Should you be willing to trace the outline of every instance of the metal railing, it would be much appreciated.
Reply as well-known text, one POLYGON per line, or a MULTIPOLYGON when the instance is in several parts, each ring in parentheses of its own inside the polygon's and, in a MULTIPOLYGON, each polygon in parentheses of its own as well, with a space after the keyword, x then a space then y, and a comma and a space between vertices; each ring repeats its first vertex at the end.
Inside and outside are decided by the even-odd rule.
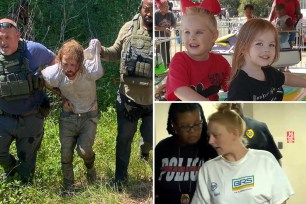
MULTIPOLYGON (((291 68, 305 68, 306 70, 306 52, 304 52, 304 50, 306 51, 306 24, 301 21, 297 24, 296 31, 297 29, 296 36, 296 40, 293 48, 297 49, 301 49, 301 53, 302 57, 300 62, 294 65, 290 65, 291 68)), ((217 26, 219 33, 219 37, 225 36, 226 35, 230 33, 234 33, 238 31, 241 27, 245 21, 245 18, 239 17, 235 18, 233 18, 227 19, 217 20, 217 26)), ((157 39, 155 44, 159 44, 159 42, 170 42, 170 59, 166 59, 166 60, 165 64, 169 64, 173 55, 177 52, 183 51, 184 49, 180 35, 179 26, 178 27, 178 28, 173 31, 171 37, 161 39, 157 39)))
MULTIPOLYGON (((178 28, 172 31, 170 37, 156 37, 154 41, 155 45, 155 50, 154 54, 157 59, 158 52, 162 57, 162 62, 158 63, 163 63, 165 68, 167 69, 170 63, 172 58, 176 52, 180 52, 185 50, 182 42, 180 30, 180 26, 176 27, 178 28), (162 52, 166 53, 168 51, 170 55, 162 55, 162 52), (166 43, 168 43, 169 47, 166 46, 166 43)), ((302 49, 301 56, 301 61, 296 64, 290 65, 290 68, 295 72, 306 73, 306 52, 302 51, 306 48, 304 45, 304 39, 306 39, 306 24, 302 24, 301 21, 297 26, 296 42, 294 46, 295 49, 302 49)), ((224 36, 231 33, 238 31, 242 25, 245 20, 242 18, 233 18, 235 19, 221 20, 217 21, 219 36, 224 36)), ((155 86, 156 94, 162 93, 160 95, 164 94, 164 86, 166 82, 166 73, 159 76, 155 75, 155 86)), ((156 63, 157 60, 155 60, 155 65, 156 63)), ((156 98, 158 101, 158 96, 156 98)))
POLYGON ((155 61, 154 59, 155 75, 155 99, 158 100, 162 100, 163 97, 165 93, 165 88, 167 72, 169 67, 170 62, 175 53, 183 50, 183 47, 180 35, 180 29, 173 29, 170 37, 156 37, 154 41, 154 55, 155 61))

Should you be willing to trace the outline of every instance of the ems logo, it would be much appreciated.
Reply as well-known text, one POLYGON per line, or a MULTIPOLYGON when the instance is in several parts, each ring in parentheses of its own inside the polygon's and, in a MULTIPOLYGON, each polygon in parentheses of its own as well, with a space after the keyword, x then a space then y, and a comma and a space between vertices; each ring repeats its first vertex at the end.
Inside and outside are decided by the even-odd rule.
POLYGON ((247 134, 245 135, 251 139, 254 135, 254 130, 252 129, 247 129, 249 130, 246 130, 245 134, 247 134))
POLYGON ((218 186, 217 183, 213 182, 211 184, 211 189, 212 191, 216 190, 218 186))
POLYGON ((236 179, 232 179, 232 191, 237 191, 245 189, 252 187, 254 187, 254 176, 245 176, 247 177, 243 177, 236 179))

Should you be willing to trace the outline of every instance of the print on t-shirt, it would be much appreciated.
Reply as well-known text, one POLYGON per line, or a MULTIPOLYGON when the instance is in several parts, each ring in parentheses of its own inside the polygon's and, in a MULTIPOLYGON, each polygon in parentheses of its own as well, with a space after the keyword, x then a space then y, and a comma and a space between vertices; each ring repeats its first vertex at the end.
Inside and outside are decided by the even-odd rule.
POLYGON ((187 181, 191 180, 192 181, 196 181, 198 172, 203 163, 203 160, 199 161, 199 158, 186 158, 184 162, 184 158, 178 158, 172 157, 171 159, 167 158, 163 158, 162 161, 161 173, 160 174, 159 181, 164 180, 168 182, 175 181, 187 181))
POLYGON ((167 19, 162 19, 164 20, 160 21, 159 26, 162 27, 170 28, 171 24, 171 22, 167 19))
POLYGON ((196 87, 193 85, 191 85, 191 88, 198 93, 203 96, 207 98, 208 97, 212 95, 217 94, 221 88, 222 78, 224 78, 224 73, 216 73, 208 75, 209 83, 210 81, 211 86, 205 88, 203 84, 204 83, 198 83, 196 87))
POLYGON ((234 191, 236 193, 242 192, 243 191, 252 189, 254 186, 254 176, 247 176, 239 178, 235 179, 232 179, 232 191, 234 191))

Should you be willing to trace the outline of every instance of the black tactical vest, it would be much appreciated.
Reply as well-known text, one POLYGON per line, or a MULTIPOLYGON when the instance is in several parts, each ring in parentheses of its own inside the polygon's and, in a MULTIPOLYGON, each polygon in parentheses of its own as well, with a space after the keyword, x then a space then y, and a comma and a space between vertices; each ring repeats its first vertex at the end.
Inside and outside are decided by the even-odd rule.
POLYGON ((17 51, 13 55, 6 56, 0 53, 0 99, 4 99, 9 101, 22 99, 27 97, 32 94, 33 90, 38 88, 37 79, 29 69, 29 63, 27 59, 23 55, 24 50, 25 52, 26 46, 26 42, 23 40, 19 40, 17 51))
POLYGON ((153 74, 152 66, 153 52, 153 47, 152 38, 147 30, 141 29, 140 22, 141 18, 138 13, 133 19, 133 24, 131 28, 132 30, 132 34, 127 40, 123 48, 123 51, 121 55, 120 74, 120 81, 129 84, 149 86, 152 82, 153 74))

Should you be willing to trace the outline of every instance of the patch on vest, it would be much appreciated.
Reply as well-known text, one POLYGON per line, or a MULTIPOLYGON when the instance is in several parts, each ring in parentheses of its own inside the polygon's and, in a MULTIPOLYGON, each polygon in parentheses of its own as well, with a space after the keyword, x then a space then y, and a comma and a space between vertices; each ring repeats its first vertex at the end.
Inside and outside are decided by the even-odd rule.
POLYGON ((251 139, 252 137, 253 139, 254 134, 254 130, 252 129, 248 129, 248 131, 247 129, 245 133, 247 137, 251 139))

